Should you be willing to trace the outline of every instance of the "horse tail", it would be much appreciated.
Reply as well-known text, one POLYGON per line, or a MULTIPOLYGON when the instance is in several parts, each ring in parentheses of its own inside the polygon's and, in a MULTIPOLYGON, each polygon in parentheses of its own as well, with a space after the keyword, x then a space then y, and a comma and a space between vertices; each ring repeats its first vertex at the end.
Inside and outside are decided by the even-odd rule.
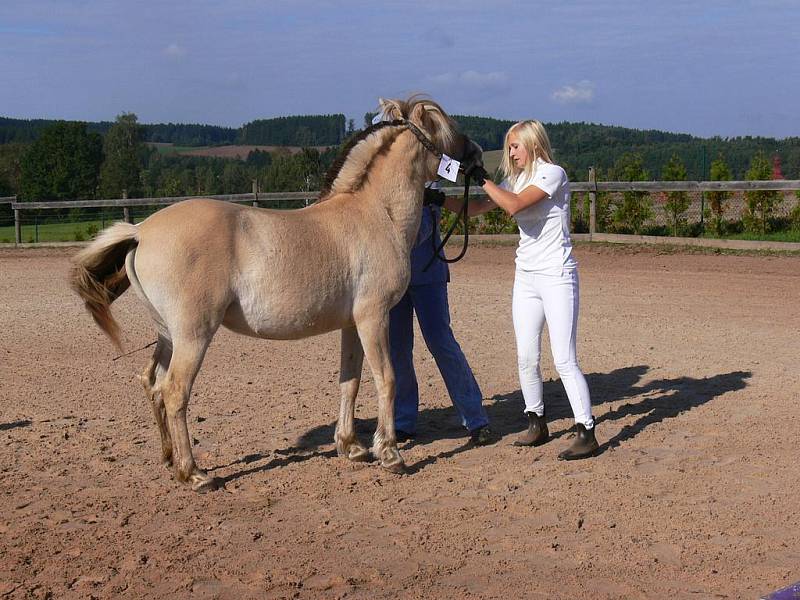
POLYGON ((72 288, 84 302, 86 308, 102 331, 107 334, 116 347, 121 350, 119 328, 110 311, 110 304, 124 293, 130 285, 125 264, 126 255, 139 244, 139 231, 136 225, 119 222, 101 232, 93 242, 74 257, 73 264, 69 279, 72 288))

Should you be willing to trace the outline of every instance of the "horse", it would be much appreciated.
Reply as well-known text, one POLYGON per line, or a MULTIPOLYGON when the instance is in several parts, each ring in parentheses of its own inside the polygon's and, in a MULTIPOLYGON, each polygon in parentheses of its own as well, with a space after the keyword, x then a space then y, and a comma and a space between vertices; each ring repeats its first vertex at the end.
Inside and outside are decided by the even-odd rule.
POLYGON ((140 377, 160 431, 162 464, 174 470, 176 479, 200 493, 218 488, 220 482, 198 467, 193 457, 187 425, 187 407, 194 381, 211 340, 220 326, 244 335, 268 339, 298 339, 341 329, 340 384, 341 404, 334 436, 337 454, 355 462, 370 460, 370 452, 357 438, 354 428, 355 399, 359 388, 364 356, 372 372, 378 396, 377 425, 370 451, 384 469, 401 474, 406 468, 397 446, 393 417, 395 378, 389 355, 388 314, 406 290, 410 277, 410 253, 420 224, 425 182, 436 178, 441 153, 479 163, 481 148, 459 132, 444 110, 432 100, 414 96, 405 100, 380 100, 381 111, 389 121, 367 128, 344 148, 328 173, 318 202, 297 210, 270 210, 208 199, 189 199, 164 208, 136 225, 119 222, 102 231, 92 243, 74 256, 69 281, 100 329, 121 349, 119 326, 110 310, 111 303, 132 286, 156 324, 157 340, 152 357, 140 377))

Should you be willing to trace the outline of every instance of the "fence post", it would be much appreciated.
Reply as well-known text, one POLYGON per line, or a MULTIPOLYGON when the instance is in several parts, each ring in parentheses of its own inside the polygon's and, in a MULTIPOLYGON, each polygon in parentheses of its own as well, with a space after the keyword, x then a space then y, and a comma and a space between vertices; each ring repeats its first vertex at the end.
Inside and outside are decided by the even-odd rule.
POLYGON ((700 237, 704 236, 705 229, 704 220, 704 208, 705 191, 701 191, 700 194, 700 237))
MULTIPOLYGON (((124 205, 123 210, 123 218, 125 222, 133 224, 130 215, 129 207, 124 205)), ((123 188, 122 195, 122 199, 127 201, 128 197, 127 190, 123 188)))
POLYGON ((596 232, 596 175, 594 167, 590 167, 588 178, 592 188, 589 192, 590 203, 589 230, 589 237, 590 242, 596 232))
POLYGON ((258 183, 256 179, 252 179, 252 191, 254 198, 254 200, 252 204, 253 207, 259 207, 258 196, 258 183))
POLYGON ((20 209, 14 208, 15 234, 15 244, 21 244, 22 237, 21 234, 21 220, 20 209))

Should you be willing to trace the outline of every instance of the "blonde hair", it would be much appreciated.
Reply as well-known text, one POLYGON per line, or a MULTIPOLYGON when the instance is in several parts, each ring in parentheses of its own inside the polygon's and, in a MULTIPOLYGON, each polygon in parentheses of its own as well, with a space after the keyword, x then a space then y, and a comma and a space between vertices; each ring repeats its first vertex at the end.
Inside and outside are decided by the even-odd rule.
POLYGON ((500 167, 503 174, 512 185, 523 175, 527 178, 535 174, 537 159, 541 158, 546 162, 553 163, 553 154, 548 136, 544 127, 539 120, 525 120, 516 123, 510 127, 505 136, 503 148, 504 152, 500 167), (516 135, 518 142, 526 149, 528 156, 528 160, 525 166, 521 168, 516 166, 510 158, 510 144, 509 139, 512 134, 516 135))

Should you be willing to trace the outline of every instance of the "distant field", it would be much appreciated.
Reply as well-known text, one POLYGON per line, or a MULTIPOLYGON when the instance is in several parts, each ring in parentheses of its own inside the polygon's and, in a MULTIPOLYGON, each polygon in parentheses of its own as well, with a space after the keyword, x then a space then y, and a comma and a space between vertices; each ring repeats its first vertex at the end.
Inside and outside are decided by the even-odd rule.
MULTIPOLYGON (((293 154, 300 152, 302 147, 296 146, 250 145, 199 146, 184 146, 167 143, 158 143, 152 142, 147 144, 155 148, 162 155, 177 154, 187 156, 203 156, 245 160, 250 152, 257 150, 268 152, 284 151, 293 154)), ((484 161, 487 171, 493 173, 499 166, 502 155, 502 150, 484 151, 484 161)), ((321 152, 327 150, 330 146, 315 146, 314 148, 321 152)))
POLYGON ((499 167, 502 157, 503 150, 493 150, 491 151, 484 151, 483 155, 483 159, 485 168, 490 174, 494 174, 494 173, 499 167))
MULTIPOLYGON (((202 146, 180 146, 164 143, 150 143, 151 146, 156 148, 160 154, 178 154, 188 156, 198 156, 215 157, 245 160, 250 152, 257 150, 264 152, 271 152, 282 151, 294 154, 301 151, 303 147, 297 146, 246 145, 202 146)), ((327 149, 329 146, 316 146, 315 148, 321 152, 327 149)))
POLYGON ((149 143, 148 145, 155 148, 161 154, 179 154, 189 150, 195 150, 201 147, 180 146, 169 143, 149 143))

